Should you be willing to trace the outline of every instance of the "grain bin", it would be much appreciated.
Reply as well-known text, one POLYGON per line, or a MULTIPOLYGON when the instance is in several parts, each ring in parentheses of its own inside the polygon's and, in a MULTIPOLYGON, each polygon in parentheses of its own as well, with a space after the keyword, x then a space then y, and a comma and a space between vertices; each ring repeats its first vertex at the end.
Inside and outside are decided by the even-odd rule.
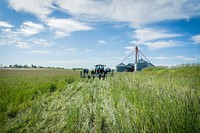
POLYGON ((118 72, 123 72, 128 70, 125 69, 127 69, 126 65, 123 63, 121 63, 117 65, 116 68, 117 73, 118 72))
POLYGON ((137 61, 139 62, 135 63, 137 64, 137 71, 141 71, 143 69, 147 67, 153 66, 154 65, 142 59, 141 59, 137 61))

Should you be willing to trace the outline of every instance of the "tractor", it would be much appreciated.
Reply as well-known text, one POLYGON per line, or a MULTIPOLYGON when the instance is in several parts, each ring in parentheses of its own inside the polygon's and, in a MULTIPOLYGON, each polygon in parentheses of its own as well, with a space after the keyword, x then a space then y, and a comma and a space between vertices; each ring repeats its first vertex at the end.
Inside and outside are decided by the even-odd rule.
POLYGON ((91 74, 89 74, 89 70, 87 68, 80 72, 80 76, 84 78, 87 77, 89 79, 91 76, 94 80, 95 77, 98 77, 100 80, 102 78, 104 80, 106 78, 107 74, 111 72, 111 69, 110 68, 106 68, 105 70, 105 66, 107 65, 98 64, 96 66, 95 64, 95 69, 91 71, 91 74))
POLYGON ((97 65, 95 65, 95 70, 90 72, 92 73, 91 74, 94 79, 95 76, 99 77, 100 80, 102 76, 103 79, 105 79, 107 73, 108 72, 104 69, 105 65, 99 64, 97 65))

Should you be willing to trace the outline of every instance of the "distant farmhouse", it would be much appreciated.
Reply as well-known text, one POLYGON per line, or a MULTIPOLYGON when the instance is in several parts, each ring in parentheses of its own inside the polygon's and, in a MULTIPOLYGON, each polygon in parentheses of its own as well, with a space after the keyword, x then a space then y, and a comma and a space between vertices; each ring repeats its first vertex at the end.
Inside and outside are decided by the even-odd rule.
POLYGON ((126 65, 123 63, 118 64, 116 67, 116 71, 119 72, 133 72, 135 70, 136 71, 140 71, 145 68, 149 67, 154 66, 153 64, 146 61, 142 59, 141 59, 136 63, 129 63, 126 65))

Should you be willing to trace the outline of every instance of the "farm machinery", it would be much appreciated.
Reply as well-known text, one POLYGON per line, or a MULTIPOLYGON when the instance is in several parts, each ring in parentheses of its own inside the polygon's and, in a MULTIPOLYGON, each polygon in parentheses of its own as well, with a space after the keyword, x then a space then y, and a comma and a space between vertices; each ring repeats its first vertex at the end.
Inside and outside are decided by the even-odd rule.
POLYGON ((95 64, 95 69, 90 71, 90 72, 89 74, 89 69, 85 68, 83 71, 80 71, 80 77, 85 78, 89 78, 87 79, 91 78, 95 79, 93 78, 97 77, 100 79, 104 79, 103 80, 105 79, 107 75, 111 73, 112 76, 113 74, 113 70, 110 69, 112 68, 105 68, 106 65, 98 64, 96 66, 95 64))

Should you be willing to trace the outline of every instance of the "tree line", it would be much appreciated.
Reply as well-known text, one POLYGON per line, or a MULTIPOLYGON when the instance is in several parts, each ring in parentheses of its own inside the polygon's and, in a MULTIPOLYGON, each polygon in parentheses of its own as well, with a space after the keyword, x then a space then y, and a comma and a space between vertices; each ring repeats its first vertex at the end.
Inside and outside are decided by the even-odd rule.
POLYGON ((46 66, 48 67, 37 65, 39 66, 32 64, 30 66, 28 65, 24 65, 16 64, 7 66, 3 66, 1 63, 0 67, 3 68, 52 68, 61 69, 65 69, 60 67, 56 67, 46 66))

